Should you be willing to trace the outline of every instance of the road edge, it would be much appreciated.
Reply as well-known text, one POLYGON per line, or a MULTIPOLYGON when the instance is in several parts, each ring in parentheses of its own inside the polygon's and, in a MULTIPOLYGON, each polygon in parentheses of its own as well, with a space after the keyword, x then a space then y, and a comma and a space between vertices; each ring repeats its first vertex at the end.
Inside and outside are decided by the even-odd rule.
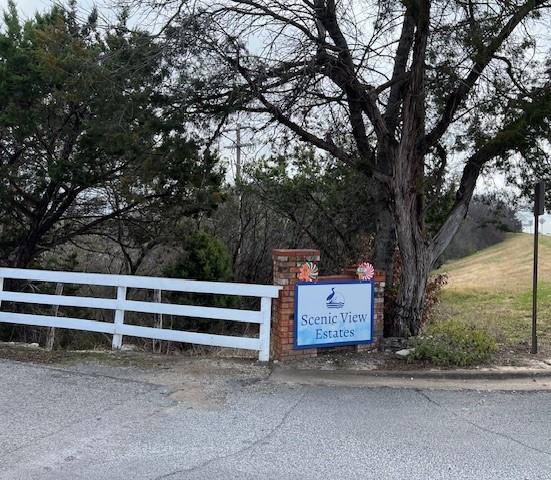
POLYGON ((537 369, 467 370, 395 371, 373 370, 327 370, 301 369, 274 365, 269 380, 274 383, 283 384, 293 384, 317 386, 335 386, 377 388, 383 387, 396 388, 447 390, 511 391, 551 391, 551 370, 537 369))

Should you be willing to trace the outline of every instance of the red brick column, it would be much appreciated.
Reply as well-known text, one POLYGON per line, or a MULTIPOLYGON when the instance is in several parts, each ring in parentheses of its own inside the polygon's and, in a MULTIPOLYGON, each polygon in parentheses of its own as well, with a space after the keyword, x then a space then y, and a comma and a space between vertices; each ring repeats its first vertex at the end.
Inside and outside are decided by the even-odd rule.
POLYGON ((279 298, 273 302, 272 321, 272 357, 277 360, 283 360, 317 355, 317 349, 293 350, 294 336, 294 306, 295 286, 301 266, 308 261, 317 264, 320 260, 320 251, 313 249, 294 250, 290 249, 274 249, 273 254, 273 281, 275 285, 283 287, 279 294, 279 298))
POLYGON ((376 349, 374 348, 380 349, 384 331, 384 293, 386 276, 384 272, 376 271, 373 280, 375 282, 374 287, 374 339, 373 343, 356 345, 356 351, 361 352, 376 349))

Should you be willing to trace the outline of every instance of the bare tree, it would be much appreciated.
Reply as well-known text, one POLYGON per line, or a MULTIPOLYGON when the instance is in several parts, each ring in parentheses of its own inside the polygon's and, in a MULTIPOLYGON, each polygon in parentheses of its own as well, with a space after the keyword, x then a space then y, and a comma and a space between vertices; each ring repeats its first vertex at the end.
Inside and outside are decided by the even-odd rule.
POLYGON ((549 70, 541 53, 549 27, 549 0, 523 0, 479 2, 475 0, 415 0, 404 2, 389 1, 305 0, 228 0, 201 2, 164 1, 156 6, 169 8, 170 17, 161 31, 182 56, 179 66, 181 97, 187 106, 199 113, 217 115, 222 123, 232 111, 247 112, 269 128, 277 124, 304 142, 326 152, 366 174, 365 188, 372 189, 378 206, 376 252, 376 266, 389 268, 396 241, 400 251, 402 264, 393 333, 403 335, 419 333, 425 287, 432 268, 453 237, 466 214, 480 173, 497 159, 504 159, 529 137, 538 142, 550 133, 546 121, 550 117, 549 70), (425 228, 426 190, 443 181, 453 157, 460 162, 461 173, 454 202, 434 234, 425 228))

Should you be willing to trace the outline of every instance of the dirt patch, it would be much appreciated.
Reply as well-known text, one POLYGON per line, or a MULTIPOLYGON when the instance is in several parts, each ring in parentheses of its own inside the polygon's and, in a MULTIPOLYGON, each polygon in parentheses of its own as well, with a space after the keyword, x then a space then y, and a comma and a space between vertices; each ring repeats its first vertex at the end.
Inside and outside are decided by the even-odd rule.
MULTIPOLYGON (((74 367, 85 369, 87 365, 100 366, 106 369, 121 367, 136 369, 144 379, 153 379, 154 383, 165 384, 178 392, 181 386, 174 379, 184 380, 199 376, 226 377, 244 386, 270 376, 271 364, 258 363, 255 359, 209 355, 183 354, 156 354, 138 351, 118 352, 108 350, 86 351, 73 351, 55 350, 50 352, 38 347, 31 347, 25 344, 7 343, 0 343, 0 358, 30 363, 74 367)), ((340 352, 320 351, 317 357, 290 361, 283 363, 294 368, 327 371, 343 370, 360 371, 392 370, 399 371, 434 369, 433 364, 398 358, 393 350, 365 352, 340 352)), ((551 368, 551 357, 545 353, 534 355, 529 354, 527 347, 501 347, 491 363, 476 366, 471 369, 503 367, 551 368)), ((193 396, 193 392, 177 394, 183 397, 193 396)))
POLYGON ((48 351, 42 348, 26 344, 16 343, 0 343, 0 358, 24 362, 29 362, 38 364, 57 365, 68 365, 96 361, 109 365, 148 368, 155 368, 176 362, 174 356, 158 355, 152 354, 145 352, 121 352, 106 350, 97 350, 75 351, 58 350, 48 351))

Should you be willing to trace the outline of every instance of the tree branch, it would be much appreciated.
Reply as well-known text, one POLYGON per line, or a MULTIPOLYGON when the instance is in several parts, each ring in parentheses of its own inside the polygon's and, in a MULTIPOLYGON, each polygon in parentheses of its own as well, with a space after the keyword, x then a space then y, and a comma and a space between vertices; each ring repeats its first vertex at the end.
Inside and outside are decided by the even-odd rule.
MULTIPOLYGON (((323 139, 315 135, 299 125, 282 112, 280 108, 269 101, 251 76, 249 71, 239 63, 238 58, 232 58, 225 56, 226 61, 231 62, 236 69, 243 77, 253 92, 255 96, 272 116, 276 120, 288 128, 305 141, 329 153, 349 165, 354 166, 356 162, 355 158, 347 152, 339 147, 329 139, 323 139)), ((391 179, 382 173, 373 169, 373 175, 383 182, 388 183, 391 179)))
MULTIPOLYGON (((351 110, 351 114, 357 123, 358 134, 361 134, 361 129, 364 121, 359 122, 359 118, 361 111, 358 114, 360 107, 366 114, 373 126, 376 134, 379 139, 386 139, 390 136, 382 115, 377 106, 376 101, 376 96, 372 88, 368 90, 358 79, 356 73, 353 59, 347 42, 340 28, 337 18, 335 2, 332 0, 315 0, 314 4, 317 17, 337 47, 339 64, 343 67, 341 69, 345 79, 338 79, 338 84, 347 94, 351 110)), ((329 78, 335 80, 331 75, 329 70, 329 78)), ((363 128, 365 132, 365 126, 363 128)))
POLYGON ((409 7, 405 13, 401 34, 396 52, 392 78, 393 83, 390 92, 384 119, 389 132, 393 133, 397 126, 402 96, 403 84, 399 79, 403 76, 406 70, 408 58, 412 47, 414 36, 414 28, 415 24, 409 7))
POLYGON ((481 48, 474 59, 474 63, 468 75, 460 81, 458 86, 450 95, 446 101, 444 109, 440 119, 431 131, 423 140, 425 150, 431 148, 442 136, 446 131, 452 122, 457 111, 464 102, 467 96, 482 74, 485 69, 496 54, 515 29, 530 13, 546 4, 549 0, 527 0, 513 15, 487 46, 481 48))

